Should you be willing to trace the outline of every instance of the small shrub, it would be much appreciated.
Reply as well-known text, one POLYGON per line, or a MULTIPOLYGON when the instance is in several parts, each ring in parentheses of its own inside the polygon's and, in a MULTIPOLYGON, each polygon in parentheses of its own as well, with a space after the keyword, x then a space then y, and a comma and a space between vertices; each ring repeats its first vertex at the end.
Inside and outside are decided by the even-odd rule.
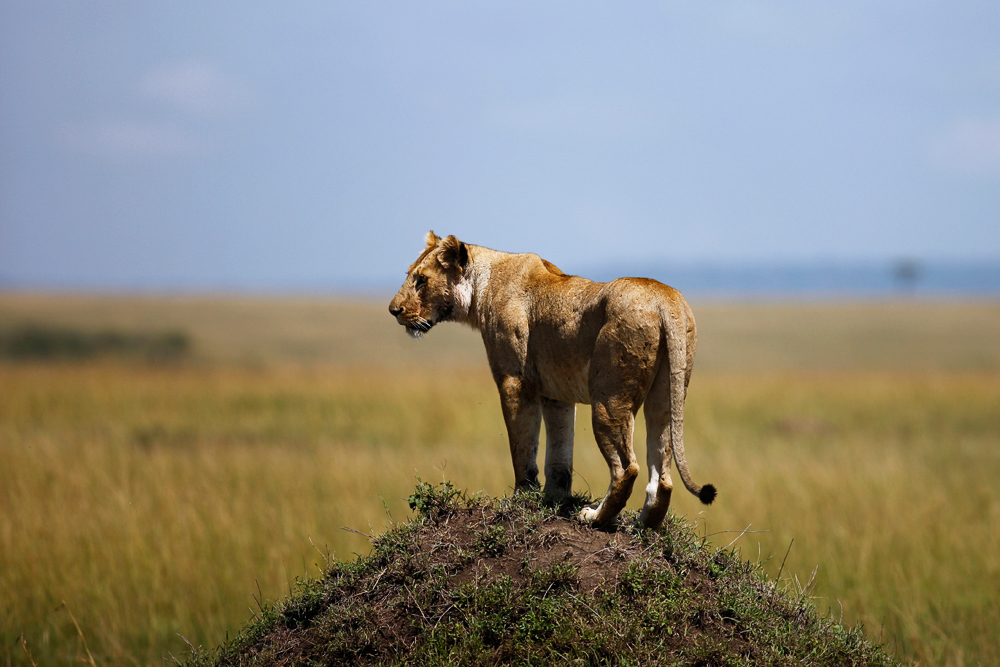
POLYGON ((449 482, 445 481, 437 486, 418 479, 418 484, 414 491, 408 498, 409 507, 423 517, 428 518, 434 517, 443 510, 447 510, 462 493, 449 482))

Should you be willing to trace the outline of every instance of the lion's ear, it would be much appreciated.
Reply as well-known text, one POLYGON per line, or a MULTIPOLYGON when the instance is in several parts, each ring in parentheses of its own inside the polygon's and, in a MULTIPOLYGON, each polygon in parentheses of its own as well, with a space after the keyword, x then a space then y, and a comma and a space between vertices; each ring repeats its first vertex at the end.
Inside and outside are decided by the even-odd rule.
POLYGON ((425 238, 425 242, 427 247, 431 247, 437 244, 441 239, 431 230, 426 234, 425 238))
POLYGON ((462 270, 468 265, 468 250, 466 244, 460 241, 455 236, 451 235, 442 240, 442 248, 438 256, 438 260, 443 268, 448 269, 455 266, 462 270))

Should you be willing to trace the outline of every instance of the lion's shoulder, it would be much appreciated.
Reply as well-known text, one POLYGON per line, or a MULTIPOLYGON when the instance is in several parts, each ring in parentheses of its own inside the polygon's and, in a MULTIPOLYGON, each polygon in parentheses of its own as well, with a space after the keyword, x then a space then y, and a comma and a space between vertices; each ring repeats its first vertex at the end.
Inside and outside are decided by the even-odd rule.
POLYGON ((560 270, 557 266, 545 259, 540 259, 543 265, 548 272, 558 276, 566 276, 566 274, 560 270))
POLYGON ((554 264, 534 253, 517 253, 515 254, 508 254, 491 266, 491 275, 499 279, 501 283, 509 285, 513 283, 545 285, 576 277, 565 273, 554 264))

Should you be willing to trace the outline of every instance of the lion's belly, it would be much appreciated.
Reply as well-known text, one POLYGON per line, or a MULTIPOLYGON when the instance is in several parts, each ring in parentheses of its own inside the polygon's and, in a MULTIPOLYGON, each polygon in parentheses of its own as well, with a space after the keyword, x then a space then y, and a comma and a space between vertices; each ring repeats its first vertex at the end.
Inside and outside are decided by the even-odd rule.
POLYGON ((582 364, 549 364, 539 369, 541 378, 542 394, 549 398, 562 401, 576 403, 590 403, 588 386, 589 366, 589 361, 582 364))

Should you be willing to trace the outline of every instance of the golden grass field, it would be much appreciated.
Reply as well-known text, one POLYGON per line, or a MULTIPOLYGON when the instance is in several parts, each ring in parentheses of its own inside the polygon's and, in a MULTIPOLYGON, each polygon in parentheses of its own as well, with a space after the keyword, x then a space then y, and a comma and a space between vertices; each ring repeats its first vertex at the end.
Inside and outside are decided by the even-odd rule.
MULTIPOLYGON (((0 293, 0 331, 29 322, 88 330, 185 331, 195 343, 194 357, 180 363, 154 365, 116 358, 77 363, 0 361, 0 660, 22 666, 91 661, 97 665, 159 664, 194 645, 215 646, 237 630, 258 605, 285 596, 297 577, 315 576, 328 552, 343 560, 368 551, 367 539, 340 527, 375 533, 411 515, 405 503, 417 476, 495 495, 509 492, 513 477, 499 404, 476 333, 456 325, 440 326, 419 342, 409 340, 380 303, 313 298, 67 296, 0 293)), ((848 624, 859 622, 904 660, 930 665, 1000 665, 1000 306, 998 302, 723 303, 691 302, 699 321, 700 345, 686 412, 686 449, 694 477, 719 487, 719 500, 706 509, 682 489, 675 493, 673 511, 687 516, 710 541, 724 547, 749 528, 733 545, 774 574, 794 538, 781 578, 804 584, 814 570, 817 605, 848 624)), ((574 488, 603 493, 608 473, 590 434, 588 409, 579 409, 574 488)), ((645 442, 640 418, 635 441, 645 442)), ((638 486, 630 507, 641 504, 638 486)))

